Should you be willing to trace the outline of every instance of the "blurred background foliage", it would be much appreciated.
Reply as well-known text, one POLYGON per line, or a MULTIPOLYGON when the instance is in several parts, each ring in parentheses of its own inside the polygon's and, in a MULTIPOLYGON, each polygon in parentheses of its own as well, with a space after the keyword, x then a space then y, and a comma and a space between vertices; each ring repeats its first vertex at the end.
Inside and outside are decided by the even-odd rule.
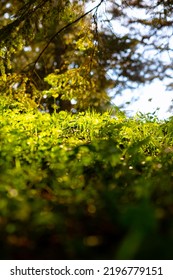
POLYGON ((32 107, 37 107, 41 110, 46 110, 50 112, 64 110, 76 112, 92 108, 101 112, 107 110, 111 105, 111 98, 120 93, 127 88, 134 88, 141 84, 148 83, 156 79, 167 79, 168 88, 172 90, 172 63, 171 59, 172 53, 171 41, 172 31, 172 1, 154 1, 150 3, 146 1, 113 1, 109 0, 92 1, 95 5, 95 9, 87 13, 90 1, 48 0, 26 0, 18 1, 2 0, 0 4, 0 68, 1 74, 0 79, 1 95, 11 96, 21 104, 32 107))

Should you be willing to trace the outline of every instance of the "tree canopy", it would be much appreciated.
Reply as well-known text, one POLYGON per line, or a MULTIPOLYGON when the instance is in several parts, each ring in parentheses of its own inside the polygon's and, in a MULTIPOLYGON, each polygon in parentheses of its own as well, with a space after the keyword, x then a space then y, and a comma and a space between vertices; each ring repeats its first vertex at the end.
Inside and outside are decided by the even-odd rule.
POLYGON ((135 87, 158 78, 162 80, 168 77, 168 84, 171 89, 172 65, 171 57, 172 53, 171 37, 172 33, 172 1, 162 1, 158 0, 150 2, 145 0, 123 1, 101 0, 96 2, 94 7, 86 10, 86 5, 91 1, 47 0, 27 0, 17 1, 3 0, 0 4, 0 75, 1 95, 10 99, 14 106, 22 106, 23 108, 34 107, 49 111, 60 110, 85 110, 90 107, 102 112, 111 106, 110 92, 117 95, 127 88, 135 87))

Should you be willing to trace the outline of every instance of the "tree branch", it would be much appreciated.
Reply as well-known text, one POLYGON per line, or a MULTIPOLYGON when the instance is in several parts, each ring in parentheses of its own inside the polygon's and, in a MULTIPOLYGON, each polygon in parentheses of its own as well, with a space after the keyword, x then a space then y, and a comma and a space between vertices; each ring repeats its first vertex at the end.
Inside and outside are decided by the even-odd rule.
POLYGON ((67 29, 71 26, 73 25, 89 14, 96 9, 100 8, 98 7, 106 0, 101 0, 97 5, 85 13, 83 14, 72 22, 68 23, 67 25, 63 27, 59 30, 50 38, 48 42, 40 53, 37 58, 34 62, 33 71, 35 67, 37 62, 38 62, 40 58, 48 47, 49 47, 50 43, 62 32, 67 29))

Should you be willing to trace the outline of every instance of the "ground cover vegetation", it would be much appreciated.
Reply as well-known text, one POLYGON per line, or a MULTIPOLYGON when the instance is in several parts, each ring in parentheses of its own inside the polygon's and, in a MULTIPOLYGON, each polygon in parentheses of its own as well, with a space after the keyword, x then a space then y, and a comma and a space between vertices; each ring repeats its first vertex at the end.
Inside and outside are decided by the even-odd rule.
POLYGON ((42 0, 14 1, 2 0, 0 6, 0 166, 0 258, 7 259, 172 259, 173 231, 172 217, 173 213, 173 149, 172 142, 173 120, 159 121, 154 114, 143 115, 139 114, 133 118, 126 117, 124 113, 112 105, 110 93, 119 94, 125 89, 149 82, 157 78, 162 79, 167 78, 168 89, 172 89, 171 78, 171 51, 172 1, 152 1, 152 5, 145 1, 97 1, 96 5, 87 12, 85 6, 89 1, 42 0), (118 22, 127 29, 120 34, 112 26, 118 22), (169 59, 165 59, 165 54, 169 54, 169 59), (133 12, 140 17, 134 17, 133 12))
POLYGON ((152 258, 157 259, 172 258, 170 247, 173 243, 173 229, 172 214, 173 189, 172 120, 162 123, 152 119, 152 117, 140 116, 130 120, 121 114, 112 119, 110 112, 102 114, 91 112, 80 113, 75 115, 63 111, 52 115, 35 111, 19 114, 18 110, 4 109, 1 104, 1 122, 0 187, 1 198, 0 207, 1 216, 0 221, 0 232, 1 258, 52 258, 67 259, 92 258, 96 259, 113 258, 127 259, 136 258, 152 258))

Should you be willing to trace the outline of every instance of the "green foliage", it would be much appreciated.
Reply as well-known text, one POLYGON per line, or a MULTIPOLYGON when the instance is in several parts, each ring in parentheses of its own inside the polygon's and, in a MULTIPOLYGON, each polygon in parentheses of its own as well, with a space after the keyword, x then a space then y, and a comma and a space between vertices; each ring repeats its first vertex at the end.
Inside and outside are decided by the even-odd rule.
POLYGON ((131 18, 128 8, 128 0, 123 9, 115 2, 110 11, 111 17, 115 18, 125 26, 127 32, 120 34, 113 32, 108 14, 99 17, 101 4, 109 1, 101 1, 91 13, 85 13, 85 1, 45 0, 27 1, 5 0, 0 2, 0 86, 0 210, 0 257, 4 259, 42 259, 173 259, 173 254, 170 249, 173 244, 173 205, 173 155, 173 119, 163 122, 158 121, 154 114, 139 114, 134 118, 128 118, 116 108, 109 113, 105 112, 110 106, 109 92, 113 87, 116 93, 137 84, 151 81, 156 78, 172 77, 170 73, 172 66, 171 62, 162 61, 162 55, 167 50, 171 53, 172 49, 164 38, 169 39, 167 28, 171 25, 172 8, 164 1, 160 1, 156 4, 142 4, 142 1, 130 1, 131 7, 135 9, 136 15, 142 15, 138 11, 145 9, 148 18, 131 18), (107 24, 101 29, 100 23, 105 20, 107 24), (146 27, 139 32, 138 26, 146 27), (76 103, 72 109, 72 100, 76 103))
POLYGON ((81 67, 79 68, 69 69, 64 73, 59 74, 58 71, 49 75, 45 79, 52 87, 48 90, 42 92, 47 96, 52 96, 56 100, 60 95, 63 100, 75 100, 77 105, 73 106, 78 110, 85 110, 89 108, 93 108, 101 110, 105 110, 106 104, 109 105, 110 98, 106 95, 104 91, 99 91, 99 87, 98 87, 96 78, 89 73, 87 67, 81 67))
POLYGON ((92 21, 90 17, 81 17, 80 21, 76 20, 84 13, 84 3, 76 1, 56 1, 50 0, 34 1, 30 0, 25 3, 16 0, 16 4, 14 10, 11 1, 5 1, 0 12, 0 22, 2 26, 0 38, 0 85, 2 85, 1 94, 6 96, 11 95, 15 101, 21 102, 27 106, 34 107, 39 107, 50 112, 57 110, 70 110, 72 106, 71 101, 74 97, 77 103, 74 109, 83 110, 91 107, 103 112, 110 104, 108 94, 106 90, 109 86, 110 82, 106 82, 105 69, 99 69, 98 64, 98 52, 92 28, 92 21), (52 80, 59 86, 51 89, 48 84, 52 86, 52 80), (48 98, 41 98, 46 90, 48 98), (68 83, 68 77, 70 77, 70 81, 68 83), (65 27, 70 25, 70 28, 65 27))
POLYGON ((105 113, 101 114, 90 111, 84 113, 74 114, 63 112, 53 114, 43 113, 33 110, 21 113, 18 107, 10 109, 8 105, 10 100, 1 101, 0 120, 0 219, 0 231, 1 259, 23 258, 68 259, 115 259, 172 259, 173 255, 170 247, 173 243, 172 233, 173 229, 172 216, 172 204, 173 200, 172 187, 172 169, 173 165, 172 148, 172 120, 165 122, 137 117, 133 119, 129 119, 120 114, 105 113), (55 246, 59 250, 54 250, 55 246))
POLYGON ((80 111, 93 108, 101 113, 111 107, 109 94, 111 89, 111 96, 122 93, 123 89, 133 88, 138 85, 158 79, 163 80, 166 76, 171 90, 172 86, 172 62, 164 59, 167 55, 171 56, 172 49, 171 45, 172 7, 165 0, 150 4, 139 1, 126 1, 121 5, 111 0, 98 2, 94 8, 87 12, 86 5, 90 1, 48 0, 12 0, 3 0, 0 4, 0 77, 1 95, 13 94, 13 100, 22 102, 26 99, 27 107, 31 102, 31 107, 36 106, 50 112, 64 110, 70 111, 71 109, 80 111), (45 91, 49 94, 47 98, 41 98, 45 91), (52 79, 56 80, 55 89, 52 83, 52 79), (133 10, 137 17, 133 18, 133 10), (73 98, 77 102, 73 106, 73 98), (128 13, 131 6, 132 13, 128 13), (116 27, 114 29, 112 22, 116 27))

